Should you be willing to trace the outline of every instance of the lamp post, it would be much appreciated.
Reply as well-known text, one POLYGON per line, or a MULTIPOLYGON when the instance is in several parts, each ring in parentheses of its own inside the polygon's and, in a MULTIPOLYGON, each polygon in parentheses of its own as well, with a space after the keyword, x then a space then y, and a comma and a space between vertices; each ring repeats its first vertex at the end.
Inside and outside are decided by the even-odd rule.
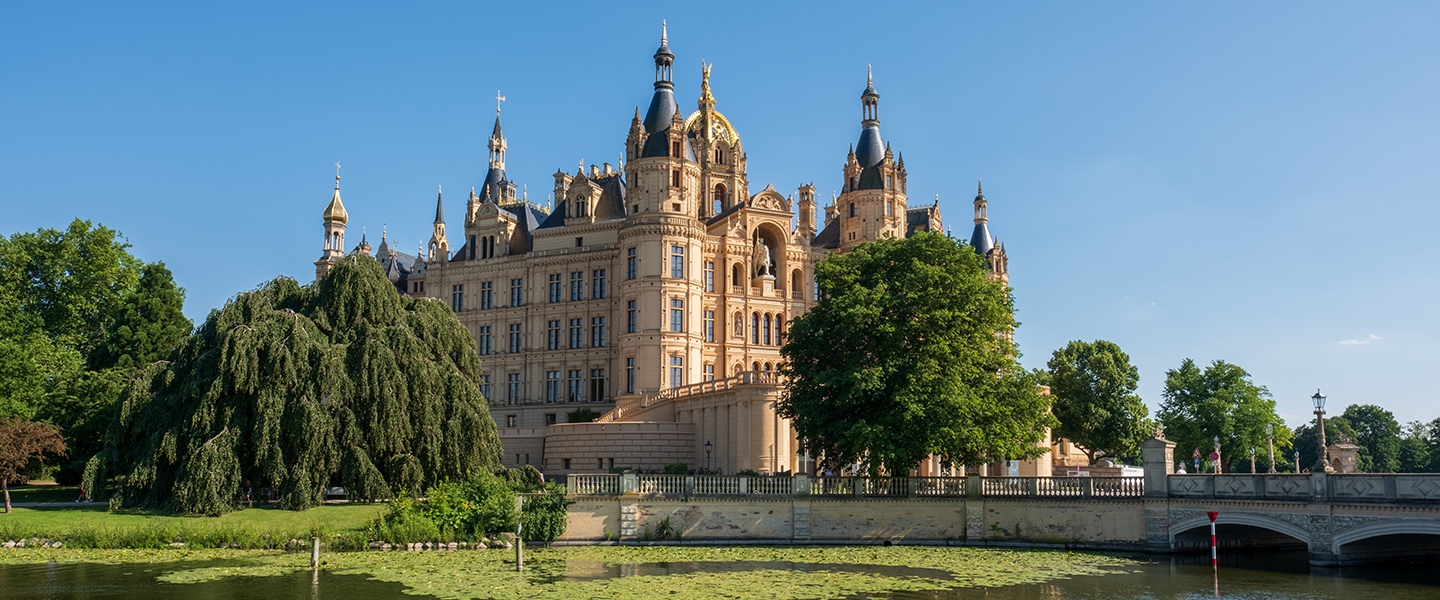
POLYGON ((1221 474, 1221 465, 1220 442, 1218 435, 1213 437, 1215 458, 1213 472, 1215 474, 1221 474))
POLYGON ((1253 446, 1250 449, 1250 459, 1252 474, 1257 474, 1257 469, 1255 461, 1255 456, 1256 452, 1253 446))
POLYGON ((1274 446, 1273 442, 1274 434, 1274 425, 1272 423, 1266 425, 1267 439, 1269 446, 1269 465, 1267 473, 1272 474, 1276 473, 1274 455, 1274 446))
POLYGON ((1297 449, 1294 453, 1294 457, 1295 471, 1297 474, 1300 473, 1299 460, 1299 453, 1297 449))
POLYGON ((1316 394, 1311 397, 1317 419, 1317 424, 1319 435, 1318 441, 1319 445, 1319 462, 1312 468, 1312 472, 1318 472, 1333 473, 1334 470, 1329 463, 1328 452, 1323 417, 1325 413, 1324 408, 1326 396, 1317 389, 1316 394))
POLYGON ((705 447, 706 455, 707 471, 713 469, 712 456, 712 452, 713 446, 711 442, 707 440, 705 447))

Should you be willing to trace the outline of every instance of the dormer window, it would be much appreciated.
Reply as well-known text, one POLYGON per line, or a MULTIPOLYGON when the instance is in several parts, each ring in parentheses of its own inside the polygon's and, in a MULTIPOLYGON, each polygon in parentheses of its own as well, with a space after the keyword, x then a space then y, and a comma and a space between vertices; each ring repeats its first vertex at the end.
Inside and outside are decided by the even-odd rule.
POLYGON ((588 203, 586 199, 582 197, 577 197, 574 201, 575 204, 574 217, 584 217, 588 215, 588 203))
POLYGON ((715 164, 724 164, 724 153, 722 149, 717 149, 715 152, 715 164))

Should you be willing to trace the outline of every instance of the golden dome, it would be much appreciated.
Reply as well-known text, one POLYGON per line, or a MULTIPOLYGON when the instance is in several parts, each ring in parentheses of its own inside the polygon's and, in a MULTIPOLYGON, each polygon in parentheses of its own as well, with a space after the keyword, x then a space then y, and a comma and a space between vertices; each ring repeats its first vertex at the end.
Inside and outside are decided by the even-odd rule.
POLYGON ((336 185, 332 199, 325 209, 322 215, 324 222, 338 222, 342 225, 348 223, 348 215, 342 203, 339 191, 339 178, 337 175, 336 180, 336 185))
POLYGON ((685 119, 684 125, 686 134, 707 141, 723 141, 732 146, 738 145, 741 141, 738 133, 725 117, 721 113, 714 111, 704 114, 697 110, 685 119))

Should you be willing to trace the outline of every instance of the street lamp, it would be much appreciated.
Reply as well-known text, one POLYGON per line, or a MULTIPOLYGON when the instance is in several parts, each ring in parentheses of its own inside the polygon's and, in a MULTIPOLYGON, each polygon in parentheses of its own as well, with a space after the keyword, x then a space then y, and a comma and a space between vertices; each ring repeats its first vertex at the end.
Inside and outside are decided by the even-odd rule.
POLYGON ((1267 473, 1272 474, 1276 473, 1274 455, 1274 446, 1273 442, 1274 436, 1274 425, 1272 423, 1266 425, 1267 438, 1269 446, 1269 465, 1267 473))
POLYGON ((712 452, 713 446, 711 442, 707 440, 705 446, 707 466, 707 470, 713 469, 712 456, 712 452))
POLYGON ((1297 449, 1293 454, 1294 458, 1295 470, 1296 474, 1300 473, 1299 460, 1299 453, 1297 449))
POLYGON ((1257 474, 1257 469, 1255 461, 1255 456, 1256 452, 1253 446, 1250 449, 1250 459, 1252 474, 1257 474))
POLYGON ((1218 435, 1213 437, 1215 458, 1213 472, 1215 474, 1221 474, 1221 469, 1220 442, 1218 435))
POLYGON ((1318 441, 1319 445, 1319 462, 1312 469, 1312 471, 1322 471, 1326 473, 1333 473, 1334 471, 1329 462, 1328 452, 1323 417, 1325 413, 1324 409, 1326 396, 1317 389, 1316 394, 1311 397, 1315 410, 1319 435, 1318 441))

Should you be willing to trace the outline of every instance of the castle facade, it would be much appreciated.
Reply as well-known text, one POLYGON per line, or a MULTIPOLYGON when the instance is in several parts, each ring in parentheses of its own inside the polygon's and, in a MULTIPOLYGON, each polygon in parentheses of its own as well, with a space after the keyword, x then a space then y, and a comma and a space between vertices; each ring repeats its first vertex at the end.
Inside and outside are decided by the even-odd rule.
MULTIPOLYGON (((665 34, 654 56, 655 77, 649 109, 632 118, 620 166, 606 163, 553 174, 553 207, 530 202, 505 173, 507 146, 498 115, 488 145, 488 169, 483 183, 469 193, 460 231, 449 232, 439 196, 429 246, 414 256, 398 252, 383 236, 377 258, 401 293, 445 301, 475 338, 483 364, 482 388, 501 433, 507 467, 531 464, 555 475, 623 467, 650 469, 679 464, 695 470, 786 472, 809 469, 787 421, 775 415, 781 385, 775 374, 787 325, 817 302, 813 266, 829 252, 844 252, 861 243, 943 229, 938 204, 908 208, 905 164, 879 135, 879 96, 870 80, 862 95, 861 133, 842 167, 843 193, 824 209, 823 226, 817 230, 815 185, 803 185, 787 196, 768 186, 752 194, 741 134, 716 107, 706 66, 696 109, 685 117, 677 104, 671 73, 674 57, 665 34)), ((336 179, 334 196, 324 212, 325 252, 315 263, 319 279, 343 253, 346 215, 336 179)), ((994 276, 1007 278, 1005 252, 989 235, 984 195, 976 196, 972 246, 989 260, 994 276)))

